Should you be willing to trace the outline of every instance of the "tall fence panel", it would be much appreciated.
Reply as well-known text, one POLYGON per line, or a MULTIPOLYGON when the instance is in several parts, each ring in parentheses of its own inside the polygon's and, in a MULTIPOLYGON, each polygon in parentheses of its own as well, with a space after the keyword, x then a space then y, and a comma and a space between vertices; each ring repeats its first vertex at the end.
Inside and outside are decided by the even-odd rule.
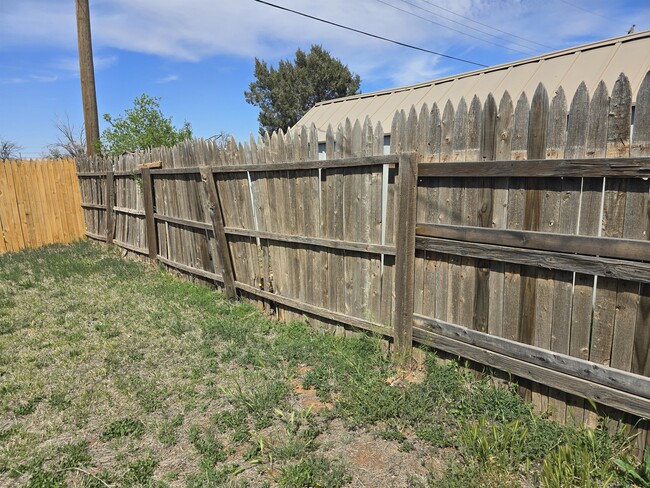
POLYGON ((85 227, 81 204, 79 186, 75 173, 75 165, 73 160, 33 160, 6 160, 0 163, 0 253, 32 248, 54 243, 68 243, 84 237, 85 227))
POLYGON ((176 147, 122 156, 114 161, 91 160, 78 163, 89 235, 149 256, 182 271, 217 282, 233 297, 236 291, 287 320, 304 317, 320 326, 342 333, 341 324, 377 333, 394 340, 400 354, 409 354, 412 340, 512 375, 534 407, 560 421, 594 426, 602 414, 610 415, 610 426, 626 425, 637 432, 638 447, 645 450, 650 413, 650 292, 650 182, 650 75, 634 98, 624 73, 611 90, 602 83, 590 94, 583 83, 569 99, 561 87, 551 97, 541 83, 530 101, 524 94, 515 102, 506 91, 501 100, 472 98, 395 114, 390 133, 390 154, 384 155, 384 128, 369 121, 349 121, 326 132, 324 148, 314 126, 279 132, 242 143, 187 142, 176 147))

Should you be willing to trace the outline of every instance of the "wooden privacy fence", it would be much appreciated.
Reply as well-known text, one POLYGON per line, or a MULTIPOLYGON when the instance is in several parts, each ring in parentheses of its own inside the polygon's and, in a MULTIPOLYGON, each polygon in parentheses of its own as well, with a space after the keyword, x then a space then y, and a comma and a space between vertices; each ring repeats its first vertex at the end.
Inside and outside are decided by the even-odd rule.
POLYGON ((640 448, 648 442, 646 424, 636 423, 637 417, 650 417, 650 226, 650 74, 642 83, 633 112, 631 87, 623 74, 610 92, 603 82, 591 95, 582 83, 569 104, 561 87, 551 99, 541 84, 530 102, 524 94, 514 103, 507 91, 498 103, 493 97, 437 106, 396 113, 390 132, 390 154, 384 156, 384 129, 366 119, 327 132, 324 154, 319 154, 316 127, 220 147, 206 140, 105 160, 80 161, 78 168, 89 236, 141 253, 182 271, 224 284, 229 297, 239 293, 277 308, 287 320, 301 313, 324 326, 343 323, 394 338, 399 353, 408 353, 413 340, 517 376, 524 391, 538 410, 548 410, 553 418, 593 425, 597 418, 590 405, 593 400, 608 411, 637 427, 640 448))
POLYGON ((36 247, 53 243, 67 243, 83 238, 85 229, 79 186, 75 173, 75 162, 69 159, 61 160, 46 159, 38 160, 10 160, 0 161, 0 253, 36 247))

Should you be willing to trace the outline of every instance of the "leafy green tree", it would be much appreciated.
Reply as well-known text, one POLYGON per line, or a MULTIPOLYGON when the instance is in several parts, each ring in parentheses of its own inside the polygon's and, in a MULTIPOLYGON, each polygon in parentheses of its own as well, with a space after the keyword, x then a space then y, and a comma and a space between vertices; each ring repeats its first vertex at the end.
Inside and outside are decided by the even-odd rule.
POLYGON ((134 100, 133 108, 126 109, 123 115, 114 118, 109 114, 104 114, 103 118, 110 125, 102 132, 101 143, 102 152, 106 154, 121 154, 125 152, 164 146, 170 147, 192 137, 191 125, 186 121, 180 130, 172 125, 172 117, 165 118, 160 108, 159 99, 146 94, 142 94, 134 100))
POLYGON ((260 131, 274 131, 280 128, 284 130, 296 124, 305 113, 318 102, 360 93, 360 76, 351 72, 339 59, 331 57, 330 53, 318 45, 312 45, 309 54, 298 49, 293 62, 286 60, 280 61, 277 69, 256 58, 254 75, 257 81, 250 83, 249 90, 244 93, 247 102, 260 108, 258 119, 260 123, 260 131))

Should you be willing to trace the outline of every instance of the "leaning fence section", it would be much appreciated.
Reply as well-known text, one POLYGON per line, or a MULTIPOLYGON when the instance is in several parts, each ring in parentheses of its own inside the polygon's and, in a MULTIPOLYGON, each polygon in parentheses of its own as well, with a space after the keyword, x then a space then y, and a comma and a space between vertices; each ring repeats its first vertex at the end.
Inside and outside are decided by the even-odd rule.
POLYGON ((245 295, 288 320, 305 316, 321 327, 341 331, 341 323, 389 337, 400 354, 407 354, 415 341, 512 375, 536 408, 561 421, 594 425, 603 414, 611 416, 610 427, 626 424, 636 432, 640 450, 649 442, 647 424, 638 419, 650 417, 650 146, 650 75, 635 95, 623 73, 611 90, 602 83, 590 94, 583 83, 569 99, 561 88, 551 96, 541 84, 532 98, 471 99, 396 113, 390 131, 390 154, 384 156, 384 128, 369 121, 350 121, 319 136, 314 126, 295 128, 238 144, 196 141, 107 160, 80 160, 78 169, 89 236, 109 242, 222 286, 229 296, 245 295))
POLYGON ((72 159, 56 160, 49 159, 31 160, 10 160, 0 161, 0 253, 15 251, 56 243, 68 243, 84 237, 85 227, 81 206, 79 186, 75 173, 75 164, 72 159))

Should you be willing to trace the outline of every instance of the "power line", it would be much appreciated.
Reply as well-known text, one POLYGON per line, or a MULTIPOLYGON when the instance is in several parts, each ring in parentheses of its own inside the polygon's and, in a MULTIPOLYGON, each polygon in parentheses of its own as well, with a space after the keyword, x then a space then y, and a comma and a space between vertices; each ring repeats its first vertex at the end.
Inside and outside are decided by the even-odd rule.
MULTIPOLYGON (((496 35, 481 29, 473 27, 464 23, 439 14, 407 0, 399 0, 401 2, 428 13, 433 15, 439 18, 458 25, 466 29, 469 29, 494 38, 504 42, 513 44, 527 50, 531 53, 542 53, 539 49, 532 48, 530 47, 496 35)), ((493 28, 488 25, 476 22, 471 19, 455 13, 450 10, 441 7, 429 2, 424 2, 435 7, 446 11, 465 19, 487 27, 491 29, 493 28)), ((513 37, 518 37, 497 29, 493 29, 513 37)), ((467 35, 463 30, 462 35, 467 35)), ((508 47, 500 45, 502 47, 509 49, 508 47)), ((450 28, 448 27, 443 25, 443 27, 450 28)), ((490 42, 483 39, 486 42, 490 42)))
MULTIPOLYGON (((531 51, 526 52, 499 44, 491 41, 448 26, 417 14, 408 10, 406 10, 391 4, 384 0, 375 0, 378 2, 397 10, 433 24, 475 39, 487 43, 497 46, 501 48, 520 53, 529 56, 531 51)), ((430 13, 434 13, 424 9, 422 9, 430 13)), ((417 8, 421 8, 416 6, 417 8)))
POLYGON ((606 16, 593 11, 587 9, 577 5, 565 0, 558 0, 565 4, 590 14, 596 16, 609 20, 611 20, 611 16, 616 17, 620 19, 621 18, 615 15, 610 16, 606 16))
POLYGON ((457 13, 451 10, 436 4, 428 0, 421 0, 421 1, 434 7, 447 12, 451 14, 467 20, 478 25, 480 25, 509 36, 525 41, 529 43, 534 44, 547 49, 555 49, 551 46, 545 45, 527 38, 499 29, 488 24, 483 23, 457 13))
POLYGON ((487 65, 457 57, 441 53, 415 46, 391 39, 357 29, 330 21, 281 6, 262 0, 253 0, 256 2, 285 11, 289 12, 314 20, 330 25, 371 37, 377 39, 392 43, 400 46, 446 58, 481 67, 488 67, 487 65))

